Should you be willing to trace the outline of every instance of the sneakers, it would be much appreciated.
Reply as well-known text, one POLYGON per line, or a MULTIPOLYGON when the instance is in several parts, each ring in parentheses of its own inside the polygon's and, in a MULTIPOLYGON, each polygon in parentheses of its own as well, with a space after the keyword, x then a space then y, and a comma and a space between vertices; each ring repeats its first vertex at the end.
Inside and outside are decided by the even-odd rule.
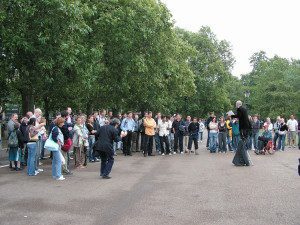
POLYGON ((43 169, 39 169, 36 171, 40 172, 44 172, 44 170, 43 169))
POLYGON ((178 153, 174 152, 172 153, 175 155, 178 153))
POLYGON ((34 176, 38 175, 40 173, 37 171, 36 170, 34 176))
POLYGON ((62 181, 66 179, 62 176, 56 179, 58 181, 62 181))
POLYGON ((106 175, 101 177, 104 179, 111 179, 111 177, 106 175))
POLYGON ((183 155, 185 153, 183 151, 179 153, 183 155))
POLYGON ((166 154, 163 153, 160 155, 164 156, 166 154))
POLYGON ((170 153, 167 155, 171 156, 173 154, 170 153))

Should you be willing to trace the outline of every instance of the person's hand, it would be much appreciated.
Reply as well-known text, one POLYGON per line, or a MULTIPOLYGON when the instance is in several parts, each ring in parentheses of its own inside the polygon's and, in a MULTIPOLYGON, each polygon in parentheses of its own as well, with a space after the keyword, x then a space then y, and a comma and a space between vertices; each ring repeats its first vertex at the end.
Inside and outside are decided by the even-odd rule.
POLYGON ((68 127, 68 130, 71 131, 72 129, 72 127, 68 127))
POLYGON ((92 130, 91 133, 94 134, 98 132, 96 130, 92 130))
POLYGON ((126 136, 127 136, 127 132, 125 131, 121 131, 121 136, 120 134, 121 138, 122 138, 126 136))

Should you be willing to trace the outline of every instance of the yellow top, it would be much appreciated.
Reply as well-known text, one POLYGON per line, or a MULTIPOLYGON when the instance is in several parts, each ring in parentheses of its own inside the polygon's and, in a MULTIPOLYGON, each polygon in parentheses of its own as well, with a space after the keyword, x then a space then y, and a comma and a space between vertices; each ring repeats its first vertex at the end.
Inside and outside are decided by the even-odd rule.
POLYGON ((232 127, 230 125, 230 120, 226 120, 226 127, 228 131, 230 138, 232 138, 232 127))
POLYGON ((156 123, 154 119, 152 118, 148 119, 150 118, 145 118, 144 120, 145 134, 149 136, 154 136, 155 134, 156 123))

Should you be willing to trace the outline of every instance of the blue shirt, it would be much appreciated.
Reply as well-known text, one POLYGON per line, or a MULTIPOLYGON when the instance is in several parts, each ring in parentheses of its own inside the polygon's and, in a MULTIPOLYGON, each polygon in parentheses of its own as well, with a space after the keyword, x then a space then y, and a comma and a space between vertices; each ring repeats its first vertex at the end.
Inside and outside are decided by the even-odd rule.
POLYGON ((133 131, 135 130, 135 126, 136 124, 134 120, 132 119, 130 119, 126 118, 125 120, 124 118, 121 124, 121 130, 124 131, 133 131))

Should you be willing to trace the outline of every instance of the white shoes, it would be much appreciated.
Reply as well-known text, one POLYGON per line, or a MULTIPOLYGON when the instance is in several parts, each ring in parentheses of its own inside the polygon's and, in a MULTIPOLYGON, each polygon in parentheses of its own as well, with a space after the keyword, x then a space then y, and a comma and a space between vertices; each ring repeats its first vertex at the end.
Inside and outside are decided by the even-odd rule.
POLYGON ((39 172, 37 171, 35 171, 35 176, 39 174, 39 172))
POLYGON ((169 156, 173 154, 169 153, 169 156))
POLYGON ((41 169, 36 170, 39 172, 43 172, 45 170, 41 169))
POLYGON ((58 181, 62 181, 66 179, 62 176, 56 179, 58 181))
POLYGON ((175 155, 178 153, 174 152, 172 153, 175 155))
POLYGON ((184 154, 184 152, 182 152, 179 154, 184 154))
POLYGON ((164 156, 166 154, 163 153, 160 155, 164 156))

